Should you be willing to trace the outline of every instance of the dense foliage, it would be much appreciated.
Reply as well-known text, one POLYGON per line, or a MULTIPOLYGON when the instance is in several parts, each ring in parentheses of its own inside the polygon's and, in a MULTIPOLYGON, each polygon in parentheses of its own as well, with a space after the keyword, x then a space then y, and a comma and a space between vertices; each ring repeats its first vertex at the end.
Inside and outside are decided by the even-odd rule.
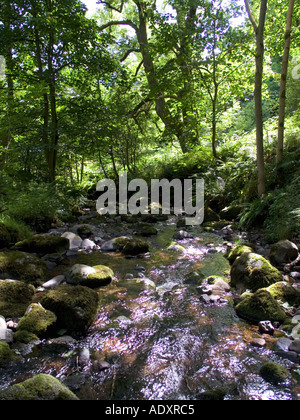
POLYGON ((0 213, 2 221, 19 237, 27 237, 31 230, 42 231, 53 223, 72 217, 85 202, 88 193, 102 177, 118 177, 119 170, 126 170, 132 178, 184 178, 195 175, 205 178, 207 206, 218 213, 225 207, 234 204, 243 206, 239 225, 244 228, 264 227, 270 241, 296 236, 300 226, 300 123, 299 107, 300 93, 300 59, 299 36, 300 8, 293 0, 269 0, 263 28, 261 2, 232 0, 167 0, 163 2, 152 0, 100 0, 97 14, 90 16, 83 2, 76 0, 0 0, 0 165, 0 213), (279 111, 283 93, 286 100, 283 156, 278 156, 279 111), (258 35, 264 42, 263 68, 260 105, 258 101, 258 35), (263 138, 259 138, 259 104, 262 108, 263 138), (293 12, 292 28, 288 28, 288 9, 293 12), (284 57, 288 57, 288 72, 284 74, 284 57), (266 174, 262 189, 260 176, 262 169, 266 174))

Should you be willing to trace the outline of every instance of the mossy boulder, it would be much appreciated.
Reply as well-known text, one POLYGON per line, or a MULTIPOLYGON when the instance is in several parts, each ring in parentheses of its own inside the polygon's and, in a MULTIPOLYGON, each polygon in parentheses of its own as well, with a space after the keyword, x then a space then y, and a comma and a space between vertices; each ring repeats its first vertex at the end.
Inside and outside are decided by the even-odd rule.
POLYGON ((266 259, 259 255, 254 253, 245 253, 236 259, 231 269, 231 286, 244 291, 248 289, 253 292, 257 291, 259 289, 267 287, 277 282, 282 281, 282 274, 274 267, 266 259))
POLYGON ((8 248, 11 240, 11 236, 10 234, 3 223, 0 223, 0 249, 7 248, 8 248))
POLYGON ((260 374, 262 378, 271 383, 275 385, 279 385, 280 383, 284 383, 288 380, 289 376, 289 371, 284 367, 274 362, 267 362, 261 367, 260 372, 260 374))
POLYGON ((42 400, 46 401, 57 400, 80 400, 70 390, 57 379, 50 375, 40 374, 23 382, 12 386, 0 392, 0 400, 30 400, 37 401, 42 400))
POLYGON ((0 342, 0 368, 4 368, 8 365, 12 363, 18 362, 20 360, 20 356, 19 356, 12 350, 11 350, 9 345, 5 342, 0 342))
POLYGON ((41 300, 41 305, 52 312, 57 316, 57 322, 56 324, 58 329, 65 329, 70 333, 76 332, 74 333, 84 334, 95 319, 97 313, 99 300, 97 292, 89 288, 83 286, 61 285, 56 287, 45 294, 41 300))
POLYGON ((230 250, 227 256, 227 258, 229 261, 231 265, 233 265, 237 258, 245 254, 253 253, 253 249, 248 246, 244 245, 239 245, 230 250))
POLYGON ((274 284, 268 287, 267 290, 276 300, 283 302, 287 302, 289 305, 299 307, 300 305, 300 292, 293 287, 292 285, 287 282, 282 281, 274 284))
POLYGON ((249 295, 236 306, 236 311, 238 316, 251 322, 258 323, 262 321, 268 320, 272 322, 276 322, 277 321, 281 323, 285 321, 286 317, 285 313, 281 308, 279 304, 272 296, 267 290, 259 290, 251 295, 249 295))
POLYGON ((6 252, 0 252, 0 279, 15 279, 36 286, 40 286, 46 280, 47 267, 44 261, 30 254, 18 251, 8 251, 6 252))
POLYGON ((95 288, 107 285, 111 282, 114 275, 113 271, 109 268, 103 265, 99 265, 92 267, 85 265, 81 264, 77 264, 71 267, 66 276, 69 284, 86 286, 87 287, 95 288))
POLYGON ((64 237, 39 234, 41 235, 34 235, 31 239, 27 239, 23 241, 16 243, 13 249, 19 251, 30 253, 35 253, 41 255, 51 254, 62 253, 68 250, 70 245, 69 239, 64 237))
POLYGON ((48 331, 53 327, 57 320, 56 315, 52 312, 43 308, 40 304, 31 304, 27 309, 26 313, 21 319, 17 327, 17 331, 22 331, 20 330, 26 331, 35 335, 41 338, 46 336, 48 331))
POLYGON ((288 240, 284 240, 277 243, 272 246, 270 256, 270 260, 274 265, 278 265, 278 266, 282 265, 287 264, 297 259, 297 258, 299 254, 299 250, 296 244, 288 240))
POLYGON ((18 317, 23 316, 27 308, 31 302, 35 292, 34 286, 20 281, 10 280, 4 280, 0 282, 0 313, 7 318, 12 317, 18 317))
POLYGON ((148 243, 142 240, 137 239, 133 239, 126 237, 119 237, 121 238, 116 238, 114 241, 114 246, 121 252, 125 255, 136 256, 140 254, 143 254, 148 252, 150 248, 148 243))
POLYGON ((15 343, 16 342, 22 343, 24 344, 28 344, 34 342, 38 344, 40 341, 39 337, 36 335, 28 331, 24 330, 19 330, 15 332, 13 338, 15 343))

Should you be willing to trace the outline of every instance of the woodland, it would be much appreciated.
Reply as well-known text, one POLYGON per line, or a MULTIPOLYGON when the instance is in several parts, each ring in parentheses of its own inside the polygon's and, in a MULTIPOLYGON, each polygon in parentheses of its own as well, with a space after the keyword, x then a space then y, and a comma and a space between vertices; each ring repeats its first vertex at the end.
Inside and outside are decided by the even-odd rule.
POLYGON ((0 0, 0 400, 140 400, 289 400, 300 400, 300 110, 300 2, 292 0, 99 0, 92 13, 89 0, 0 0), (160 187, 145 212, 109 214, 99 212, 99 180, 120 188, 111 206, 119 210, 132 203, 139 209, 154 185, 170 185, 169 191, 160 187), (204 180, 204 224, 186 223, 199 198, 193 185, 202 185, 204 180), (141 181, 139 200, 125 194, 141 181), (175 186, 187 185, 182 207, 175 186), (166 216, 164 207, 174 210, 166 216))
POLYGON ((2 64, 0 86, 0 158, 1 162, 0 209, 2 221, 19 229, 36 228, 34 221, 68 217, 74 207, 83 205, 88 193, 102 177, 116 179, 120 170, 127 171, 131 178, 162 179, 187 178, 194 175, 206 179, 206 205, 216 212, 227 206, 237 204, 242 206, 240 222, 246 228, 258 225, 265 228, 270 240, 289 238, 299 229, 300 190, 299 173, 299 104, 300 92, 299 5, 293 1, 236 1, 174 0, 162 2, 150 1, 99 1, 97 14, 89 15, 84 3, 75 0, 21 1, 1 1, 0 16, 0 52, 2 64))

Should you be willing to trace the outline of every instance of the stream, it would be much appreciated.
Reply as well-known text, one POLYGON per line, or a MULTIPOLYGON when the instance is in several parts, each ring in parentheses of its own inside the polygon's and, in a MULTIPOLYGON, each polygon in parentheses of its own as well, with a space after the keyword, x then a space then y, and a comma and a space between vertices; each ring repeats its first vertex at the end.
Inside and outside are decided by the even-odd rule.
MULTIPOLYGON (((85 337, 75 339, 63 337, 58 340, 46 340, 34 346, 24 346, 21 350, 23 361, 0 372, 0 389, 22 381, 39 373, 51 374, 67 385, 82 400, 200 400, 208 391, 219 390, 225 400, 286 400, 297 399, 300 392, 298 374, 293 364, 276 356, 271 349, 274 339, 268 336, 265 348, 254 347, 251 343, 258 329, 239 318, 234 311, 232 292, 224 293, 211 304, 201 300, 191 275, 196 271, 204 278, 211 276, 222 276, 229 277, 230 267, 224 256, 227 247, 223 237, 213 232, 206 232, 200 227, 189 229, 194 238, 178 241, 187 251, 183 253, 167 250, 177 229, 175 220, 157 223, 158 235, 146 239, 151 245, 150 253, 141 258, 126 258, 118 253, 104 254, 99 251, 73 257, 69 264, 105 265, 111 268, 115 274, 113 282, 100 290, 100 307, 97 317, 85 337), (284 385, 276 386, 264 381, 259 374, 260 368, 265 361, 275 361, 293 371, 292 379, 284 385)), ((119 227, 108 225, 109 235, 113 231, 117 237, 129 233, 135 228, 123 222, 119 227)), ((63 273, 67 267, 63 264, 53 270, 49 277, 63 273)))

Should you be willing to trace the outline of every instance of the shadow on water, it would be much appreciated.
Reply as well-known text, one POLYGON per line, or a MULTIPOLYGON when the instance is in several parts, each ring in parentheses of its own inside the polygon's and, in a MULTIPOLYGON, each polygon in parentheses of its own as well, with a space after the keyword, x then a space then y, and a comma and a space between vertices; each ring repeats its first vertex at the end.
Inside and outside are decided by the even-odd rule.
POLYGON ((127 259, 120 254, 106 254, 98 253, 80 256, 77 262, 93 265, 103 264, 113 268, 115 275, 114 281, 108 286, 100 290, 100 310, 86 337, 67 347, 53 347, 44 343, 31 350, 17 371, 7 371, 1 378, 0 387, 12 382, 11 375, 17 383, 39 372, 52 374, 62 380, 82 399, 133 400, 199 399, 204 392, 221 389, 225 399, 295 399, 291 383, 276 387, 263 381, 258 374, 262 363, 275 357, 268 349, 259 349, 249 345, 254 328, 237 317, 229 293, 221 304, 206 305, 200 301, 195 285, 186 284, 185 280, 190 272, 196 270, 204 277, 211 275, 228 275, 229 266, 223 255, 225 251, 221 237, 201 230, 193 232, 195 238, 178 242, 187 250, 181 253, 166 250, 172 241, 176 226, 172 224, 161 224, 159 235, 150 239, 151 253, 143 258, 127 259), (135 278, 125 279, 127 273, 133 274, 135 278), (145 277, 138 274, 137 264, 145 277))

